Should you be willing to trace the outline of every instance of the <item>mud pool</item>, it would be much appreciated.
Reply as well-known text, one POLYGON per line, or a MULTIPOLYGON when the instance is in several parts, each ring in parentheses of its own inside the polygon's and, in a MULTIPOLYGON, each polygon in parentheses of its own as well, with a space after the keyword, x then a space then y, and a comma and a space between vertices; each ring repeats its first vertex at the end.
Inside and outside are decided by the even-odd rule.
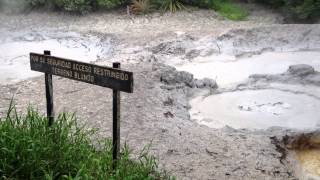
MULTIPOLYGON (((203 95, 196 97, 190 101, 191 107, 190 114, 192 119, 194 119, 199 123, 214 128, 221 128, 225 126, 229 126, 234 128, 265 129, 276 126, 294 129, 313 129, 318 128, 320 121, 320 114, 318 110, 320 107, 320 95, 314 92, 312 97, 307 92, 311 90, 317 92, 320 88, 316 86, 308 87, 300 83, 296 83, 294 89, 290 88, 291 84, 281 83, 281 88, 260 88, 256 90, 227 90, 224 92, 203 95), (296 93, 297 89, 300 93, 296 93)), ((255 74, 279 74, 286 71, 290 65, 305 64, 312 66, 316 71, 320 70, 320 51, 299 51, 297 52, 269 52, 245 58, 237 58, 230 56, 225 56, 225 58, 211 56, 206 58, 196 59, 193 62, 182 65, 176 65, 177 69, 192 73, 197 78, 210 78, 216 80, 220 89, 226 89, 235 87, 241 84, 246 84, 250 75, 255 74)))
POLYGON ((191 103, 192 108, 190 114, 201 124, 203 124, 213 128, 221 128, 227 125, 228 126, 235 128, 265 129, 274 126, 284 127, 296 129, 310 129, 319 127, 320 117, 320 113, 318 110, 320 107, 320 101, 306 95, 302 95, 278 90, 270 90, 266 89, 264 90, 248 90, 223 93, 206 97, 199 97, 192 100, 191 103))
POLYGON ((211 78, 216 80, 219 86, 223 87, 236 84, 246 80, 250 75, 255 74, 276 74, 280 73, 285 72, 290 65, 299 64, 307 64, 313 66, 316 70, 320 70, 320 51, 299 51, 297 52, 272 52, 264 53, 260 55, 255 55, 251 57, 245 58, 237 58, 233 56, 219 55, 221 56, 211 56, 203 58, 194 59, 193 62, 181 65, 174 65, 179 70, 186 71, 191 73, 197 78, 211 78))
POLYGON ((100 39, 100 37, 93 35, 84 35, 74 32, 42 32, 6 32, 2 32, 0 36, 0 84, 6 84, 13 83, 22 80, 37 76, 41 74, 30 70, 29 59, 29 52, 43 53, 43 50, 50 50, 54 56, 60 56, 71 59, 74 59, 85 62, 93 62, 108 56, 112 52, 111 38, 100 39))

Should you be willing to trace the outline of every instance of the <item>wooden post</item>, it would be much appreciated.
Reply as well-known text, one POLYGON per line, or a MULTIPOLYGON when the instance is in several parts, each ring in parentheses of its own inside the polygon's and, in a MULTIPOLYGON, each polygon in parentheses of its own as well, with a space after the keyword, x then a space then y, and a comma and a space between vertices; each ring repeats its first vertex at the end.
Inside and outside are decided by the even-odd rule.
MULTIPOLYGON (((120 142, 120 91, 113 89, 113 168, 115 169, 117 164, 118 156, 119 158, 120 142)), ((113 68, 121 69, 120 68, 120 64, 119 62, 115 62, 114 64, 113 62, 113 68)))
MULTIPOLYGON (((48 125, 51 126, 52 126, 54 119, 54 114, 53 97, 53 87, 52 78, 52 74, 46 73, 45 74, 45 83, 46 97, 47 109, 47 113, 48 125)), ((50 56, 51 54, 51 52, 49 51, 44 51, 44 55, 46 55, 50 56)))

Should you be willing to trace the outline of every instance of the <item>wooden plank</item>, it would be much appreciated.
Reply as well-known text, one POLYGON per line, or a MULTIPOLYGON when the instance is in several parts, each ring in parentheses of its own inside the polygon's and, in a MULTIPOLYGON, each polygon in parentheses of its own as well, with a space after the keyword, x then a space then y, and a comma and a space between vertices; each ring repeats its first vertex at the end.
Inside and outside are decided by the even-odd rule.
MULTIPOLYGON (((120 150, 120 91, 117 90, 113 90, 113 168, 115 168, 119 156, 120 150)), ((113 68, 120 68, 120 63, 113 63, 113 68)))
MULTIPOLYGON (((54 119, 54 113, 53 96, 53 87, 52 78, 52 74, 45 73, 45 88, 46 94, 47 112, 48 126, 52 126, 54 119)), ((49 51, 44 51, 44 54, 50 56, 51 54, 51 52, 49 51)))
POLYGON ((92 84, 104 87, 112 88, 112 89, 129 93, 133 92, 133 72, 124 71, 119 69, 91 64, 63 58, 52 56, 34 53, 30 53, 30 58, 31 70, 37 71, 64 77, 67 78, 92 84))

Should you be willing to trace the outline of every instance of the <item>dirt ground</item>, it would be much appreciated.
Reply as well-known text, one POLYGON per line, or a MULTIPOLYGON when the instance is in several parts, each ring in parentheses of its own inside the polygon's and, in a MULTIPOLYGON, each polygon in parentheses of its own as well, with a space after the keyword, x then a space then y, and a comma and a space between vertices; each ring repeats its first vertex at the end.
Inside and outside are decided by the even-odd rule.
MULTIPOLYGON (((119 61, 123 63, 123 68, 134 72, 134 94, 121 93, 121 143, 127 142, 136 153, 147 144, 152 143, 151 151, 159 160, 160 166, 180 179, 298 179, 297 172, 287 151, 281 147, 279 140, 285 135, 294 131, 282 128, 272 128, 264 130, 234 129, 230 127, 216 129, 201 125, 190 118, 189 112, 190 106, 189 102, 190 98, 203 91, 216 92, 217 88, 212 82, 207 84, 200 80, 193 78, 191 74, 180 74, 173 68, 163 64, 176 57, 186 56, 186 48, 198 45, 194 41, 207 42, 220 37, 228 38, 222 34, 241 34, 245 37, 251 37, 252 30, 265 31, 263 37, 270 35, 267 30, 278 29, 278 33, 271 37, 288 37, 284 40, 296 42, 296 38, 291 38, 290 30, 302 35, 306 28, 311 28, 310 42, 314 47, 318 48, 319 25, 282 25, 282 18, 279 14, 257 7, 249 7, 252 12, 246 21, 237 22, 226 20, 213 11, 205 10, 198 10, 191 12, 179 12, 175 14, 156 14, 128 17, 124 12, 108 13, 96 13, 81 17, 55 13, 36 12, 22 15, 10 15, 0 14, 0 32, 13 32, 17 31, 38 32, 66 32, 71 31, 83 34, 93 34, 101 38, 111 37, 114 47, 107 59, 99 59, 96 64, 109 65, 114 61, 119 61), (170 46, 171 42, 176 42, 184 41, 182 48, 178 45, 170 46), (201 81, 202 85, 198 87, 193 85, 201 81), (280 30, 286 28, 286 33, 280 30)), ((99 128, 98 137, 110 137, 112 128, 111 115, 112 91, 108 89, 61 78, 54 76, 54 99, 56 112, 76 112, 80 122, 87 124, 91 128, 99 128)), ((0 84, 0 116, 4 115, 12 96, 19 111, 31 105, 45 113, 44 77, 40 76, 22 81, 14 84, 0 84)), ((253 48, 258 40, 252 39, 247 45, 253 48)), ((238 46, 238 51, 242 56, 245 49, 238 46)), ((256 52, 264 50, 262 42, 256 52)), ((207 53, 205 45, 200 53, 207 53)), ((283 44, 274 44, 281 48, 283 44)))

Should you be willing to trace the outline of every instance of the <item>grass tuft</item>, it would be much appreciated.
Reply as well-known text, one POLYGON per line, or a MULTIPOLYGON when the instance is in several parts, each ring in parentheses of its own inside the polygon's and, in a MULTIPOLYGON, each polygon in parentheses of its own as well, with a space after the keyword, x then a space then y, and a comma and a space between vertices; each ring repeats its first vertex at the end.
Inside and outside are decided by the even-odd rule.
POLYGON ((245 20, 248 15, 248 12, 244 9, 236 4, 233 3, 228 1, 216 1, 214 4, 214 9, 218 11, 221 15, 231 20, 237 20, 235 21, 245 20))
POLYGON ((54 125, 49 128, 47 123, 47 119, 32 108, 28 108, 26 115, 19 115, 14 107, 10 106, 8 113, 4 118, 0 119, 0 179, 102 179, 125 179, 129 180, 142 179, 174 179, 168 175, 163 171, 159 171, 156 159, 152 156, 148 154, 149 146, 144 149, 135 161, 130 158, 131 152, 126 144, 122 149, 121 156, 119 161, 115 170, 112 169, 112 145, 111 141, 107 139, 98 142, 94 146, 90 139, 94 135, 94 131, 90 131, 77 125, 74 114, 61 113, 55 120, 54 125))

